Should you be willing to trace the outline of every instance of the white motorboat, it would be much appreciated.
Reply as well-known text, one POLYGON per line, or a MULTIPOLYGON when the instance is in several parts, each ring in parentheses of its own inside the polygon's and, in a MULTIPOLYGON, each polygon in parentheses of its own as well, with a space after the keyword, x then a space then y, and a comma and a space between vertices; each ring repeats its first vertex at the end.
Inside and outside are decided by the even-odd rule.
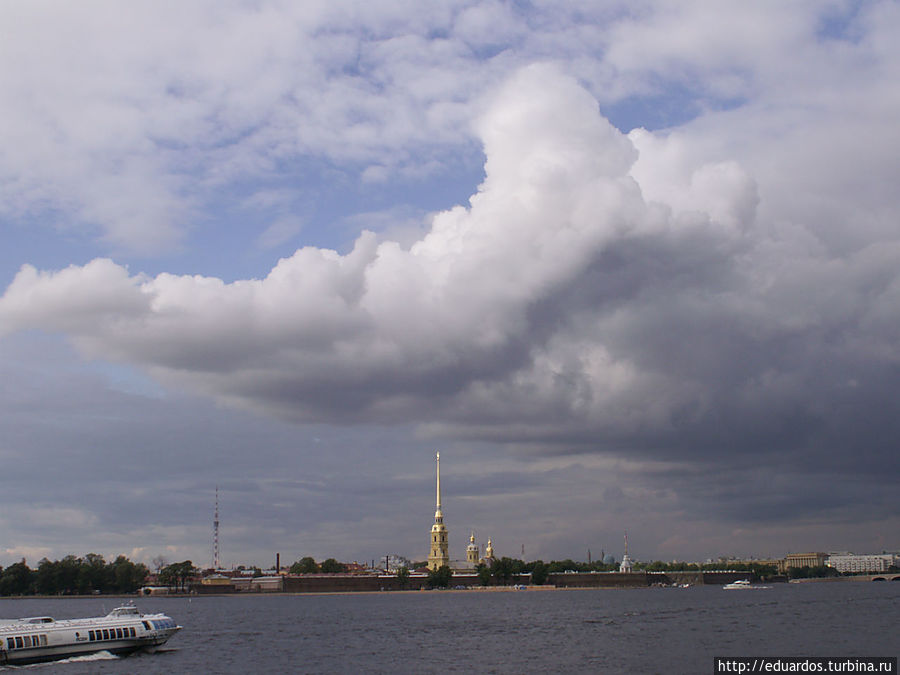
POLYGON ((740 579, 723 586, 723 588, 727 590, 748 589, 752 590, 761 589, 767 589, 772 587, 766 586, 752 585, 750 581, 746 579, 740 579))
POLYGON ((169 638, 182 628, 170 617, 164 614, 140 614, 134 605, 126 605, 115 608, 106 616, 77 619, 57 620, 47 616, 33 617, 11 620, 0 620, 0 664, 19 665, 86 655, 104 651, 114 654, 126 654, 141 650, 151 651, 167 642, 169 638))

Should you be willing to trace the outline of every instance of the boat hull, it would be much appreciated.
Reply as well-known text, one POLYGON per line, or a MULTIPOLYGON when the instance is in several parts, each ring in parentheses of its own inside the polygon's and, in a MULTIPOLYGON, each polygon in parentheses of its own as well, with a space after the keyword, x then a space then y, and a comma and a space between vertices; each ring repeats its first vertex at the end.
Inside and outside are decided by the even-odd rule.
POLYGON ((103 644, 92 643, 63 645, 52 647, 38 647, 26 652, 22 650, 14 652, 0 651, 0 665, 27 665, 85 656, 106 652, 118 656, 127 656, 139 651, 152 652, 164 644, 168 638, 149 640, 125 640, 103 644))

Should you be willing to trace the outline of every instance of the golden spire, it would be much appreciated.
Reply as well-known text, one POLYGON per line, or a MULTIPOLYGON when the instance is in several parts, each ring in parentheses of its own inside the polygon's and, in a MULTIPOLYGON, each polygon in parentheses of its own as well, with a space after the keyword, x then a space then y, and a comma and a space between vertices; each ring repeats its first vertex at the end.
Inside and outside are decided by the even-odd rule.
POLYGON ((437 465, 436 474, 436 517, 441 516, 441 501, 440 478, 440 454, 438 451, 436 454, 436 467, 437 465))
POLYGON ((449 564, 449 555, 448 536, 446 527, 443 522, 443 517, 441 507, 440 476, 440 452, 436 453, 436 501, 435 522, 431 529, 430 553, 428 559, 428 568, 434 570, 449 564))

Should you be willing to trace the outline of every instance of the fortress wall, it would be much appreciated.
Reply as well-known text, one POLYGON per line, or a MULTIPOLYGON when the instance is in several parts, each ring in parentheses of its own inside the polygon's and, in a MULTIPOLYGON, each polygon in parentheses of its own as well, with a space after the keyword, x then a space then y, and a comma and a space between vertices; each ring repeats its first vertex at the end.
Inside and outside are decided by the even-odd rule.
POLYGON ((598 572, 596 573, 577 573, 573 574, 561 573, 552 573, 548 575, 547 583, 562 588, 591 587, 647 587, 651 582, 648 578, 648 574, 643 572, 625 573, 618 573, 598 572))
POLYGON ((338 592, 370 592, 386 590, 417 590, 427 585, 427 577, 411 576, 405 585, 401 585, 395 575, 378 576, 360 575, 301 575, 284 577, 283 592, 295 593, 338 592))

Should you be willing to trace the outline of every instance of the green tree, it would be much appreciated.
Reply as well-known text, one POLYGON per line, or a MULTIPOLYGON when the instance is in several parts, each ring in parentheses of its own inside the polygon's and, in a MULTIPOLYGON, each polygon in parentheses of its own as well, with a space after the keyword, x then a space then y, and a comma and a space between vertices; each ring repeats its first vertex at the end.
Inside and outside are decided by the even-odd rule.
POLYGON ((179 563, 173 563, 163 568, 159 574, 159 581, 163 584, 172 587, 183 592, 186 587, 187 580, 193 576, 197 571, 190 560, 187 560, 179 563))
POLYGON ((74 594, 86 591, 81 588, 82 575, 81 574, 81 568, 83 561, 72 554, 66 556, 58 562, 56 570, 58 592, 64 594, 74 594))
POLYGON ((111 565, 112 569, 114 582, 113 583, 115 590, 120 593, 131 593, 136 591, 144 584, 149 572, 145 565, 133 563, 124 556, 120 555, 116 559, 111 565))
POLYGON ((534 585, 542 585, 547 582, 548 574, 548 567, 540 560, 531 563, 531 580, 534 585))
POLYGON ((404 566, 398 569, 396 575, 398 583, 401 587, 405 587, 409 584, 410 574, 409 569, 404 566))
POLYGON ((79 590, 82 592, 88 592, 92 591, 105 592, 109 591, 113 584, 113 571, 106 563, 102 555, 89 552, 81 562, 79 573, 79 590))
POLYGON ((768 564, 750 563, 750 569, 757 578, 764 579, 777 575, 778 573, 777 569, 775 565, 768 564))
POLYGON ((164 567, 158 572, 157 579, 158 583, 173 589, 177 588, 178 582, 176 570, 173 564, 169 564, 164 567))
POLYGON ((482 586, 486 586, 490 585, 491 577, 491 569, 487 565, 483 563, 479 563, 476 567, 477 577, 478 575, 479 582, 482 586))
POLYGON ((430 570, 428 574, 428 583, 431 588, 445 588, 449 585, 452 578, 452 571, 448 566, 444 565, 435 570, 430 570))
POLYGON ((320 565, 322 573, 342 573, 346 572, 346 566, 333 558, 328 558, 320 565))
POLYGON ((179 577, 181 584, 181 589, 183 593, 186 589, 186 585, 187 581, 196 575, 199 570, 194 566, 190 560, 187 560, 177 564, 179 565, 179 577))
POLYGON ((319 572, 319 566, 312 557, 306 556, 294 563, 290 568, 289 572, 292 574, 311 574, 319 572))
POLYGON ((0 595, 6 596, 31 594, 35 591, 33 585, 34 579, 34 574, 23 559, 22 561, 9 566, 0 573, 0 595))
POLYGON ((504 556, 494 561, 491 567, 491 571, 492 575, 500 584, 507 585, 519 566, 515 564, 520 562, 504 556))
POLYGON ((53 562, 44 557, 39 563, 34 577, 36 593, 43 595, 57 595, 60 591, 58 581, 58 574, 59 562, 53 562))

